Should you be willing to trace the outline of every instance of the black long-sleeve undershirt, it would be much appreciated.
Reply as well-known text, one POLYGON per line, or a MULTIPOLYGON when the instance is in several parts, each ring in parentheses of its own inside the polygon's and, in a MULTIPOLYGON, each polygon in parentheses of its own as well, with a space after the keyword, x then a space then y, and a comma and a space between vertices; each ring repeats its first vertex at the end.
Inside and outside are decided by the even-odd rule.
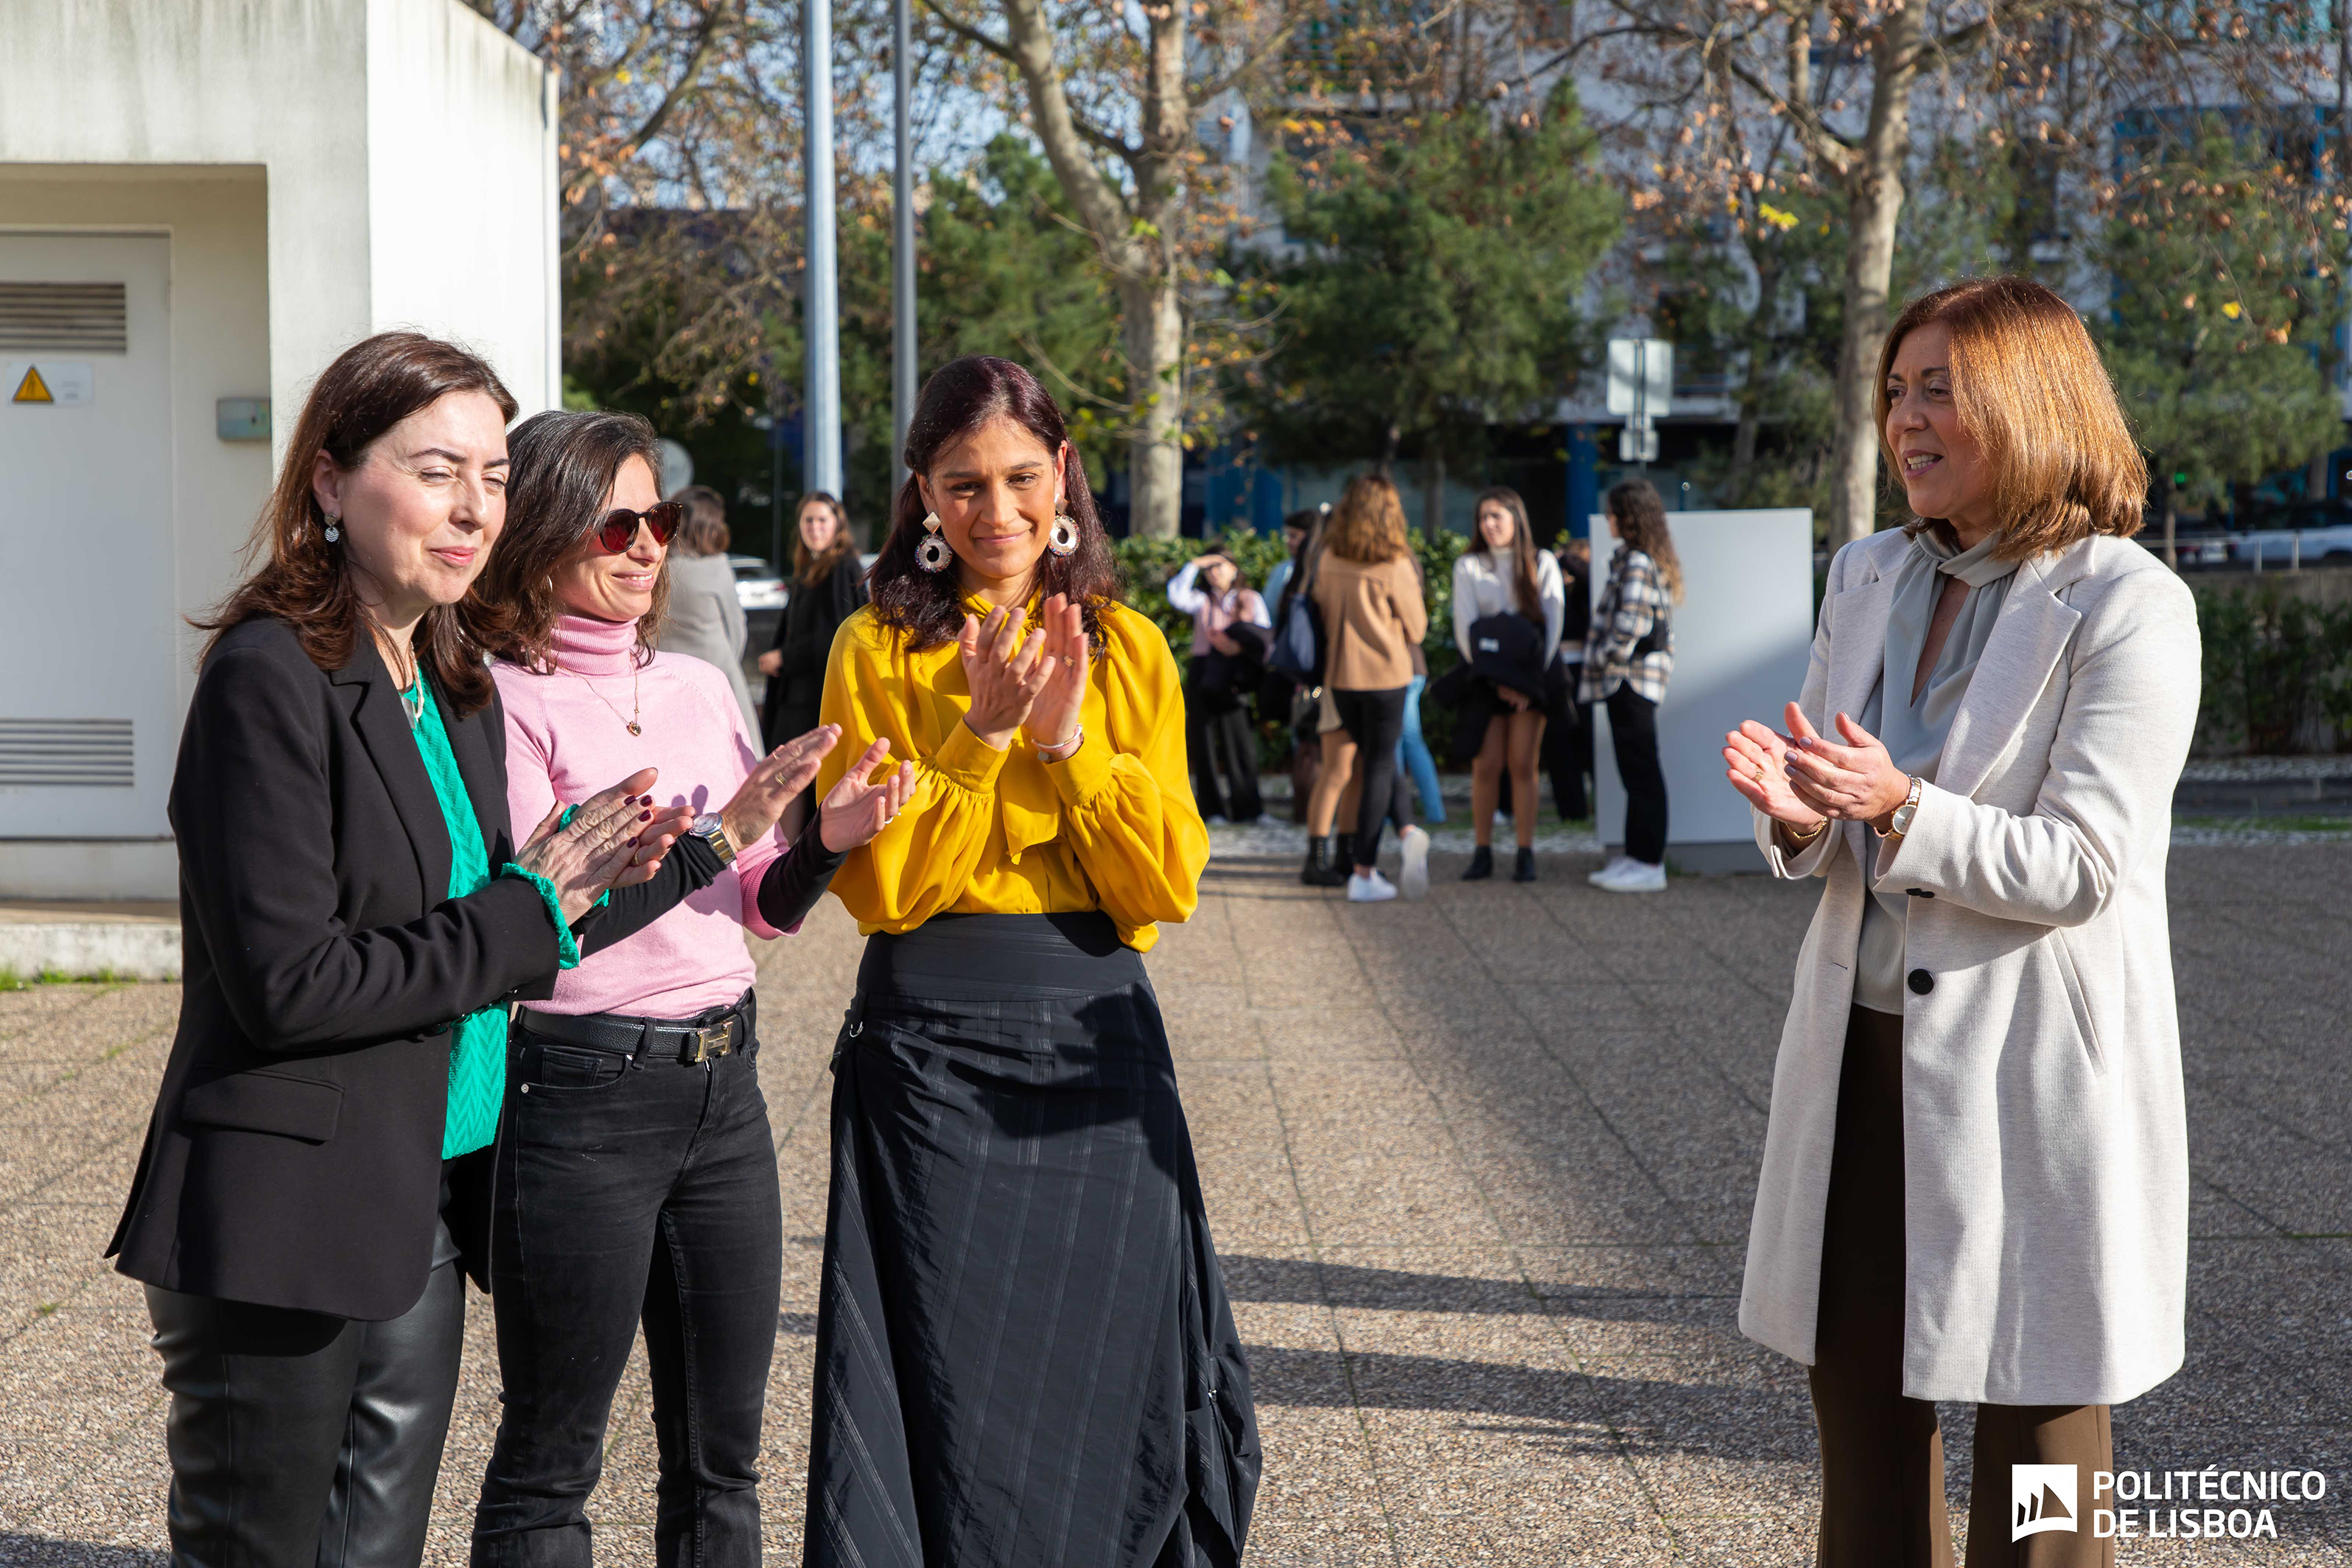
MULTIPOLYGON (((640 932, 688 897, 713 883, 723 868, 715 849, 689 834, 677 840, 655 876, 643 883, 614 889, 601 910, 574 926, 578 946, 583 959, 640 932)), ((827 850, 820 837, 821 819, 813 813, 808 826, 762 879, 758 900, 761 917, 777 930, 785 930, 805 918, 824 894, 846 855, 827 850)))

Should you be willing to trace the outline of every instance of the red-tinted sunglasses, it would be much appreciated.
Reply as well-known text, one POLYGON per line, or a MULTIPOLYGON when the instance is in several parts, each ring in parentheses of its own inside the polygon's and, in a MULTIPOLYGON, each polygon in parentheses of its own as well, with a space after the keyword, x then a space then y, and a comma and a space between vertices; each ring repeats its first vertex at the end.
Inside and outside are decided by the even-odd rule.
POLYGON ((651 530, 656 543, 667 546, 680 526, 685 510, 681 502, 667 501, 639 511, 618 508, 609 512, 594 535, 603 552, 611 555, 626 552, 635 540, 640 521, 651 530))

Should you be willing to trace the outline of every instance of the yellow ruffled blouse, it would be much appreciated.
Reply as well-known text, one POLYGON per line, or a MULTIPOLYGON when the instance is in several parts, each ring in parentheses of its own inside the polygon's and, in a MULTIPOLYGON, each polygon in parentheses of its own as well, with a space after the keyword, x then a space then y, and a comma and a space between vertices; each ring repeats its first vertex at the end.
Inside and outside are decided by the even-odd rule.
MULTIPOLYGON (((1023 737, 1001 752, 985 744, 963 721, 971 700, 956 643, 912 653, 865 607, 841 624, 831 650, 822 701, 822 721, 842 725, 843 736, 821 766, 815 790, 821 799, 877 736, 889 738, 892 760, 916 763, 915 794, 896 820, 845 860, 830 885, 866 932, 906 933, 937 913, 1108 912, 1127 946, 1144 952, 1157 941, 1156 922, 1190 918, 1210 846, 1189 782, 1180 678, 1162 633, 1144 616, 1115 605, 1102 614, 1104 649, 1091 662, 1083 713, 1084 744, 1063 763, 1044 763, 1023 737)), ((989 606, 973 596, 966 606, 984 617, 989 606)))

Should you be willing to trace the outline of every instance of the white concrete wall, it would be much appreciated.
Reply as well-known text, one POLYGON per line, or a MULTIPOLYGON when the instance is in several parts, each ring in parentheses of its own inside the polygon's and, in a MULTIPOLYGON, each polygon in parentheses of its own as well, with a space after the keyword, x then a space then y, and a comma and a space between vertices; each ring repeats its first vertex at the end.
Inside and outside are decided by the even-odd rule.
POLYGON ((557 131, 553 79, 538 61, 470 9, 451 0, 368 0, 367 102, 372 318, 377 328, 403 325, 466 342, 489 359, 528 415, 561 404, 555 181, 557 131))
POLYGON ((538 61, 457 0, 9 0, 0 29, 0 164, 253 164, 266 170, 270 367, 279 445, 304 391, 334 353, 374 330, 407 324, 442 332, 484 349, 529 413, 560 400, 552 197, 556 145, 551 79, 538 61))
MULTIPOLYGON (((165 232, 171 237, 171 403, 173 425, 172 539, 175 601, 183 618, 216 603, 237 578, 243 550, 271 480, 271 449, 264 443, 218 440, 215 405, 219 398, 268 395, 271 384, 266 184, 259 167, 0 165, 0 224, 11 229, 165 232)), ((183 706, 191 690, 204 635, 183 624, 174 676, 183 706)))
MULTIPOLYGON (((1673 613, 1676 666, 1657 717, 1660 755, 1668 787, 1668 858, 1685 870, 1707 873, 1765 868, 1754 846, 1749 808, 1724 777, 1723 736, 1748 718, 1779 727, 1783 705, 1799 695, 1807 671, 1813 629, 1811 512, 1802 508, 1773 510, 1670 512, 1667 520, 1685 577, 1685 599, 1673 613)), ((1596 705, 1597 831, 1612 848, 1622 846, 1626 798, 1616 772, 1605 710, 1596 705)), ((1591 518, 1596 602, 1617 545, 1604 516, 1591 518)))
MULTIPOLYGON (((538 62, 457 0, 0 0, 0 228, 162 233, 172 240, 173 581, 181 616, 209 608, 241 572, 240 552, 271 481, 271 450, 217 441, 213 403, 223 396, 270 396, 279 454, 316 374, 344 347, 379 329, 409 325, 465 342, 488 355, 527 413, 561 403, 554 79, 538 62)), ((174 891, 168 843, 139 850, 65 840, 0 844, 0 896, 160 897, 174 891)), ((184 632, 177 668, 155 671, 184 706, 200 637, 184 632)))

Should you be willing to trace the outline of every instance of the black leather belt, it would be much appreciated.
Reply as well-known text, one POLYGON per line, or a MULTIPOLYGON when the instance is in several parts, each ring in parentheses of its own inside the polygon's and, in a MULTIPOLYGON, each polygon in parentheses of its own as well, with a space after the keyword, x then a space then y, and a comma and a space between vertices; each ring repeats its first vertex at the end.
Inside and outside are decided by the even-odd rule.
POLYGON ((710 1011, 688 1021, 667 1020, 605 1014, 580 1016, 556 1015, 524 1007, 517 1012, 516 1026, 534 1036, 553 1042, 581 1046, 637 1059, 676 1060, 688 1066, 746 1050, 754 1040, 755 999, 749 990, 734 1007, 710 1011))

